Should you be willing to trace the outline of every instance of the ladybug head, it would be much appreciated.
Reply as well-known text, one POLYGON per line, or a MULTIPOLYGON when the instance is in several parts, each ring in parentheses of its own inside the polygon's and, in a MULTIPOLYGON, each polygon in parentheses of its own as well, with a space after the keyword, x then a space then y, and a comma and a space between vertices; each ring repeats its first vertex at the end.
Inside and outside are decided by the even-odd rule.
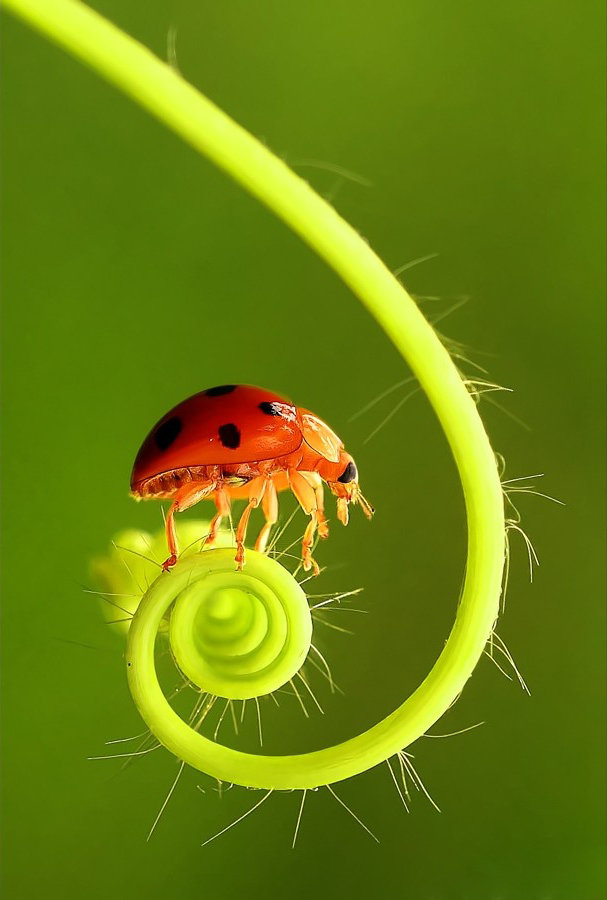
POLYGON ((326 478, 329 488, 338 499, 338 518, 346 525, 348 518, 347 506, 351 502, 360 504, 365 514, 369 519, 375 511, 361 493, 358 481, 358 472, 357 467, 352 457, 344 451, 340 451, 339 463, 333 465, 330 477, 326 478))

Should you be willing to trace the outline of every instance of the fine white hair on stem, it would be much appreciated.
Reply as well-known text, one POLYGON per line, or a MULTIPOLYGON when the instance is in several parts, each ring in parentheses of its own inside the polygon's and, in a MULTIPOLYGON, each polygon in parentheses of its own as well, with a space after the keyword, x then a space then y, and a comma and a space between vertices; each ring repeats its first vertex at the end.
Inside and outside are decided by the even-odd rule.
POLYGON ((151 557, 149 557, 131 548, 126 547, 112 542, 114 547, 119 550, 126 552, 138 557, 143 560, 161 569, 162 565, 157 561, 151 557))
POLYGON ((305 717, 309 719, 309 714, 301 696, 292 678, 289 683, 290 683, 300 705, 305 717))
POLYGON ((180 555, 181 556, 184 554, 195 545, 200 542, 204 545, 209 537, 208 531, 206 534, 203 534, 194 539, 181 550, 180 555))
POLYGON ((434 329, 437 324, 450 316, 468 303, 468 296, 461 297, 440 313, 435 314, 431 319, 432 325, 434 329))
POLYGON ((383 391, 352 415, 348 421, 351 422, 363 415, 388 396, 400 388, 415 381, 415 377, 412 376, 399 381, 383 391))
POLYGON ((302 671, 296 672, 296 677, 298 677, 303 684, 313 701, 320 713, 324 715, 324 711, 322 707, 316 697, 309 684, 301 672, 302 671))
POLYGON ((391 760, 387 758, 386 762, 393 782, 395 786, 398 793, 400 799, 407 813, 411 812, 405 798, 403 791, 400 786, 391 765, 391 760))
MULTIPOLYGON (((134 574, 132 570, 128 564, 124 556, 120 555, 120 560, 124 566, 131 580, 135 584, 140 595, 143 595, 146 589, 141 584, 134 574)), ((117 545, 114 544, 115 549, 119 549, 117 545)))
POLYGON ((292 849, 295 849, 295 847, 300 828, 304 808, 307 792, 304 788, 302 795, 301 804, 300 804, 293 838, 292 845, 292 849))
POLYGON ((315 644, 311 643, 311 648, 318 657, 321 663, 321 666, 309 655, 307 661, 311 663, 315 668, 325 676, 329 683, 331 691, 333 694, 336 690, 343 694, 343 692, 336 684, 333 678, 331 669, 327 661, 321 652, 315 644))
POLYGON ((412 755, 407 753, 401 750, 399 754, 404 768, 408 773, 415 788, 423 793, 435 809, 440 813, 441 810, 428 791, 412 762, 412 755))
POLYGON ((367 444, 372 438, 376 436, 379 432, 397 413, 404 405, 407 401, 420 392, 421 388, 418 386, 403 396, 388 414, 384 418, 367 436, 363 441, 363 444, 367 444))
POLYGON ((512 669, 521 687, 526 693, 530 695, 530 691, 512 656, 503 639, 494 630, 491 635, 485 653, 508 680, 513 680, 498 662, 494 655, 495 651, 499 652, 512 669))
POLYGON ((469 732, 478 728, 486 723, 483 721, 474 724, 452 732, 441 734, 433 734, 428 732, 423 735, 424 738, 447 738, 460 735, 469 732))
POLYGON ((263 746, 263 739, 262 724, 261 711, 258 697, 254 697, 255 704, 256 708, 258 728, 258 733, 260 746, 263 746))
POLYGON ((181 761, 176 775, 155 819, 147 836, 146 841, 149 842, 157 826, 159 821, 167 806, 174 792, 185 767, 185 762, 181 761))
POLYGON ((335 623, 326 621, 322 616, 318 610, 313 613, 313 619, 315 623, 319 623, 328 628, 348 635, 352 635, 354 633, 348 629, 341 626, 336 625, 335 623))
POLYGON ((104 742, 106 746, 111 745, 122 743, 126 743, 134 740, 141 739, 147 737, 151 733, 147 730, 143 732, 136 735, 124 738, 109 740, 104 742))
POLYGON ((397 758, 399 765, 401 777, 403 791, 409 805, 411 804, 411 798, 408 787, 406 775, 406 772, 403 761, 402 754, 397 752, 397 758))
POLYGON ((218 734, 222 723, 224 719, 230 703, 230 700, 226 700, 221 713, 217 722, 213 737, 213 741, 217 741, 218 734))
MULTIPOLYGON (((300 558, 299 557, 289 553, 290 550, 298 544, 301 543, 303 536, 303 531, 299 536, 292 541, 289 545, 279 552, 275 554, 274 558, 278 560, 285 556, 288 556, 295 559, 299 562, 300 558)), ((293 514, 294 515, 299 511, 296 507, 293 514)))
POLYGON ((269 789, 264 795, 255 805, 242 815, 226 827, 215 834, 203 842, 200 846, 204 847, 214 840, 227 832, 245 819, 261 806, 269 796, 273 793, 273 789, 269 789))
POLYGON ((335 799, 366 832, 379 844, 379 840, 377 837, 362 821, 352 810, 335 792, 328 783, 326 786, 328 790, 335 799))
POLYGON ((123 613, 128 617, 132 617, 132 611, 122 606, 111 598, 118 597, 134 599, 138 598, 139 594, 114 593, 99 591, 87 588, 83 588, 83 592, 94 596, 123 613))
POLYGON ((510 552, 509 539, 509 531, 515 531, 521 535, 524 541, 527 552, 529 567, 529 579, 532 584, 533 580, 534 566, 539 566, 540 564, 539 558, 535 549, 530 539, 522 527, 514 521, 506 522, 506 537, 508 545, 508 552, 510 552))
POLYGON ((271 540, 267 549, 267 553, 270 554, 274 549, 276 545, 291 524, 298 511, 297 505, 292 511, 285 523, 278 530, 271 540))
POLYGON ((139 536, 148 549, 151 555, 151 558, 159 565, 161 565, 160 561, 156 557, 154 553, 153 549, 150 543, 148 535, 143 532, 139 532, 139 536))
POLYGON ((500 464, 500 476, 506 513, 505 518, 505 562, 503 576, 501 604, 501 612, 504 612, 509 581, 511 560, 511 532, 518 532, 524 541, 528 559, 530 582, 533 582, 534 566, 539 566, 539 557, 531 540, 522 527, 521 522, 522 517, 514 501, 514 495, 520 495, 529 494, 543 498, 561 506, 565 505, 562 501, 544 492, 536 491, 534 480, 544 477, 543 473, 537 473, 527 476, 519 476, 509 479, 504 479, 505 463, 503 457, 497 457, 500 464))
POLYGON ((239 735, 239 731, 238 724, 235 709, 235 705, 233 701, 229 699, 229 707, 233 726, 235 735, 239 735))
POLYGON ((295 168, 302 167, 317 168, 315 169, 323 170, 364 187, 372 187, 372 182, 365 177, 342 166, 328 161, 313 159, 298 159, 296 160, 290 160, 290 165, 295 168))
MULTIPOLYGON (((313 578, 318 577, 314 572, 303 579, 299 582, 300 586, 308 582, 313 578)), ((327 567, 326 566, 320 568, 318 575, 319 575, 325 572, 327 567)), ((295 571, 294 576, 298 573, 301 568, 301 564, 295 571)))
POLYGON ((134 758, 146 755, 153 751, 162 747, 162 744, 158 743, 152 747, 142 750, 117 754, 92 756, 86 758, 90 761, 101 760, 134 758))
POLYGON ((414 267, 427 261, 433 260, 439 256, 438 252, 434 252, 418 257, 403 264, 393 271, 392 274, 397 277, 406 271, 414 267))
MULTIPOLYGON (((316 599, 318 602, 309 607, 312 610, 316 610, 336 604, 341 605, 342 600, 347 600, 351 597, 356 596, 364 591, 363 587, 340 593, 338 592, 330 594, 308 595, 308 600, 316 599)), ((348 610, 353 608, 347 605, 343 608, 348 610)))

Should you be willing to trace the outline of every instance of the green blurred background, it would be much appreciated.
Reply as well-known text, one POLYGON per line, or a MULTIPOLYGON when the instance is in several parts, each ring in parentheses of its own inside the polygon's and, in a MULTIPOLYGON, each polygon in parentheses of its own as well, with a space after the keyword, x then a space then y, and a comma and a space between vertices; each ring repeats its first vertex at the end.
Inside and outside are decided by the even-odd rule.
MULTIPOLYGON (((533 2, 452 4, 443 0, 220 3, 96 0, 96 7, 163 57, 173 28, 181 72, 326 194, 393 269, 428 253, 439 256, 407 271, 405 281, 432 317, 445 314, 463 294, 471 300, 439 325, 514 394, 499 399, 528 429, 488 403, 482 408, 495 448, 507 456, 507 478, 546 472, 539 488, 566 501, 564 509, 539 498, 521 498, 520 507, 542 562, 530 586, 524 545, 515 538, 507 610, 499 628, 530 687, 530 698, 484 658, 460 701, 433 730, 444 734, 484 720, 484 727, 448 740, 420 740, 412 752, 441 815, 418 793, 407 816, 384 766, 337 788, 382 842, 376 846, 325 790, 309 795, 296 850, 290 848, 300 798, 292 793, 272 797, 255 815, 203 850, 201 842, 254 804, 256 796, 235 788, 220 799, 200 773, 186 772, 151 842, 145 837, 176 771, 176 762, 162 750, 127 768, 86 758, 109 750, 103 742, 142 730, 126 689, 121 640, 106 627, 89 587, 88 561, 124 526, 154 529, 162 524, 159 504, 135 505, 127 495, 133 454, 152 423, 178 400, 213 383, 246 382, 272 387, 326 417, 356 456, 365 491, 378 510, 371 526, 358 514, 318 550, 327 567, 315 591, 364 588, 359 613, 336 613, 354 635, 324 629, 318 637, 347 696, 332 696, 315 682, 326 713, 305 720, 290 698, 265 714, 267 752, 318 747, 351 735, 393 709, 422 678, 441 649, 452 620, 465 554, 465 525, 457 477, 438 426, 423 397, 412 398, 368 443, 364 441, 404 394, 399 390, 353 422, 349 417, 408 372, 385 336, 335 276, 273 216, 115 89, 14 20, 4 17, 4 456, 3 683, 4 887, 7 898, 408 897, 424 900, 603 898, 603 384, 602 10, 598 3, 533 2), (335 165, 365 177, 370 187, 330 172, 335 165)), ((252 721, 240 744, 255 747, 252 721)))

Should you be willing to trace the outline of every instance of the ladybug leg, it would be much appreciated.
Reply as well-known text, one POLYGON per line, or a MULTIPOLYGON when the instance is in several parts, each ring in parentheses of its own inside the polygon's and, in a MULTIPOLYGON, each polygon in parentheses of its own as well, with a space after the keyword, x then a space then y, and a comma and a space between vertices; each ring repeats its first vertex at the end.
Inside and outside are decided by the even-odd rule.
POLYGON ((309 571, 312 567, 315 575, 319 575, 320 569, 317 563, 312 556, 311 550, 318 523, 318 515, 316 510, 312 510, 310 514, 310 521, 304 533, 302 544, 302 557, 304 570, 309 571))
POLYGON ((244 562, 244 543, 246 536, 247 527, 251 511, 258 506, 263 496, 269 480, 266 476, 259 476, 251 481, 249 485, 249 501, 239 521, 236 533, 236 538, 237 550, 235 558, 238 570, 242 569, 244 562))
POLYGON ((307 479, 298 471, 290 468, 288 475, 292 491, 305 513, 311 517, 305 531, 302 542, 302 559, 304 571, 314 570, 314 574, 318 575, 320 570, 318 565, 312 556, 311 549, 318 522, 318 514, 316 492, 307 479))
POLYGON ((270 479, 267 483, 262 500, 262 507, 265 517, 265 523, 258 536, 255 545, 255 550, 262 553, 265 551, 272 526, 276 523, 278 516, 278 498, 276 488, 274 482, 270 479))
POLYGON ((222 484, 218 484, 214 494, 214 498, 217 510, 216 514, 213 518, 210 525, 209 533, 204 543, 204 547, 211 547, 215 540, 223 517, 229 516, 230 510, 230 503, 228 495, 222 484))
POLYGON ((302 473, 304 478, 309 482, 314 489, 316 499, 318 526, 318 533, 320 538, 325 539, 329 537, 329 528, 324 509, 324 492, 322 478, 317 472, 311 472, 307 473, 302 473))
POLYGON ((178 552, 174 518, 174 514, 192 507, 215 490, 216 486, 215 482, 191 482, 177 490, 175 497, 166 517, 166 537, 170 555, 161 568, 166 571, 176 564, 178 552))
POLYGON ((349 519, 348 500, 341 497, 337 499, 337 515, 340 522, 345 526, 348 524, 349 519))

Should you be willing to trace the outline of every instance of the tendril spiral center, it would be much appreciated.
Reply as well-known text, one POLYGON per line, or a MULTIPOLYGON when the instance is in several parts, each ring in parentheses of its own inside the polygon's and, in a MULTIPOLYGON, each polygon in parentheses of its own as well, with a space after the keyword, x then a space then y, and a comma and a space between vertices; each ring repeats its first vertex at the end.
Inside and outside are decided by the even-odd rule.
POLYGON ((127 653, 131 685, 142 714, 146 717, 137 688, 143 671, 149 672, 149 665, 153 658, 155 636, 163 618, 170 611, 169 640, 175 661, 188 680, 202 690, 221 697, 243 700, 268 694, 289 682, 301 667, 309 651, 312 633, 311 614, 305 594, 294 578, 279 563, 253 551, 248 551, 246 571, 242 572, 234 570, 233 549, 215 549, 182 560, 171 572, 160 576, 144 597, 131 626, 127 653))

